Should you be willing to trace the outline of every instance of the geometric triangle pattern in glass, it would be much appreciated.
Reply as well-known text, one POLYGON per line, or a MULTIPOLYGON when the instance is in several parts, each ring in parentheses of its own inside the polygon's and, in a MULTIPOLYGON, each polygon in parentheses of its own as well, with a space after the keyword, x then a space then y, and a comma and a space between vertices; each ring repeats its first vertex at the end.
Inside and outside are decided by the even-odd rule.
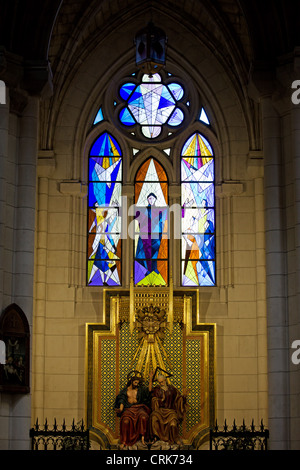
POLYGON ((135 183, 135 203, 136 207, 135 224, 134 268, 134 282, 136 286, 149 285, 153 286, 168 285, 168 279, 168 185, 166 173, 162 166, 154 159, 151 156, 140 168, 137 173, 135 183))
POLYGON ((89 156, 88 173, 89 180, 88 185, 88 211, 89 215, 88 238, 87 269, 87 284, 90 286, 121 286, 121 258, 122 254, 121 233, 122 168, 122 154, 120 146, 114 137, 108 133, 105 132, 96 139, 91 148, 89 156))
POLYGON ((182 87, 176 83, 172 83, 168 85, 163 84, 159 74, 155 74, 151 76, 144 75, 140 84, 127 83, 120 88, 120 96, 126 102, 126 106, 120 111, 119 116, 121 123, 127 126, 131 126, 135 123, 140 124, 143 133, 146 137, 153 138, 157 137, 161 132, 161 128, 170 118, 169 123, 172 126, 177 126, 181 124, 184 118, 183 112, 176 107, 176 103, 181 99, 184 93, 182 87))
POLYGON ((182 149, 181 166, 181 193, 182 215, 182 241, 181 245, 182 267, 182 285, 186 287, 201 286, 214 286, 216 282, 215 271, 216 246, 215 243, 215 186, 214 155, 212 147, 206 138, 202 135, 196 132, 187 139, 182 149))

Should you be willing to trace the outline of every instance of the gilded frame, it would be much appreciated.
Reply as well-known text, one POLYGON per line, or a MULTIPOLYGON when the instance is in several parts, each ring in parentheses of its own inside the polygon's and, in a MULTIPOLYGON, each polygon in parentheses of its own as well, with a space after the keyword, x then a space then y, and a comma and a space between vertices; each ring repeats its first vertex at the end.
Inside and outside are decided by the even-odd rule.
MULTIPOLYGON (((107 345, 109 340, 115 341, 116 359, 118 355, 118 330, 120 326, 120 303, 121 299, 130 305, 130 292, 122 290, 114 291, 104 290, 104 323, 86 323, 86 421, 92 437, 99 443, 101 449, 116 449, 118 442, 118 417, 111 418, 113 430, 107 428, 101 421, 99 400, 101 373, 101 362, 98 357, 104 340, 107 345)), ((203 419, 200 424, 189 431, 183 441, 187 448, 199 449, 204 442, 208 440, 210 428, 214 425, 216 404, 216 323, 201 323, 197 321, 198 311, 198 291, 181 291, 174 291, 174 303, 178 302, 182 307, 182 328, 184 332, 183 357, 187 354, 187 342, 199 339, 203 341, 204 367, 203 374, 205 385, 203 400, 202 404, 204 408, 203 419)), ((116 363, 116 369, 111 372, 115 374, 115 390, 120 389, 120 370, 116 363)), ((112 403, 106 405, 111 407, 112 403)))

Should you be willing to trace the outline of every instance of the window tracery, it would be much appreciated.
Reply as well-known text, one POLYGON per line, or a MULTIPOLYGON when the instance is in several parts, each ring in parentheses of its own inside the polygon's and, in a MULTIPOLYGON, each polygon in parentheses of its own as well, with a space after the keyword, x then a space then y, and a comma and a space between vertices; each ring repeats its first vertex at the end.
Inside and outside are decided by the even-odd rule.
POLYGON ((122 151, 116 139, 106 131, 98 137, 90 149, 88 166, 89 168, 88 199, 88 257, 87 280, 89 286, 121 286, 121 215, 122 177, 122 151))
POLYGON ((183 147, 181 155, 181 185, 182 207, 182 286, 211 286, 215 285, 215 218, 214 157, 213 150, 210 144, 204 136, 197 132, 192 135, 186 142, 183 147))
MULTIPOLYGON (((171 74, 161 72, 151 76, 132 74, 132 79, 121 80, 116 88, 118 96, 111 95, 111 109, 107 110, 107 100, 103 100, 94 118, 93 129, 97 125, 102 133, 93 143, 89 152, 88 229, 88 252, 87 285, 92 286, 105 286, 116 287, 122 285, 122 269, 129 268, 122 263, 122 240, 127 229, 122 222, 122 187, 124 162, 129 169, 133 161, 143 155, 149 145, 165 154, 180 177, 174 183, 181 186, 180 214, 181 234, 181 253, 177 255, 178 262, 176 266, 182 287, 216 286, 215 173, 215 161, 213 147, 203 132, 203 127, 211 128, 211 123, 204 107, 198 105, 197 112, 191 95, 180 80, 171 74), (187 133, 190 124, 198 122, 202 125, 187 138, 180 151, 177 139, 181 132, 187 133), (115 138, 122 132, 122 147, 115 138), (107 128, 115 130, 107 133, 107 128)), ((142 156, 140 167, 129 183, 134 187, 135 214, 133 235, 131 241, 133 248, 133 277, 135 286, 169 286, 169 276, 170 244, 169 209, 168 204, 169 176, 157 158, 147 151, 146 161, 142 156)), ((131 234, 126 233, 125 239, 131 234)))

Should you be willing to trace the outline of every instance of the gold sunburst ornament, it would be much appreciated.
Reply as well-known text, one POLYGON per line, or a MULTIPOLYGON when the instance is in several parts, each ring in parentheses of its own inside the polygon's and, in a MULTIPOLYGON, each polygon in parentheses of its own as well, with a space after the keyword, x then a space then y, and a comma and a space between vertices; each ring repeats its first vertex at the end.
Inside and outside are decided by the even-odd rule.
POLYGON ((136 361, 136 370, 143 371, 144 376, 148 376, 151 370, 154 370, 158 367, 164 369, 167 367, 171 369, 171 365, 163 344, 163 340, 165 336, 165 331, 167 327, 167 315, 165 310, 157 306, 152 304, 139 308, 136 312, 135 323, 139 338, 139 344, 132 361, 132 365, 136 361))

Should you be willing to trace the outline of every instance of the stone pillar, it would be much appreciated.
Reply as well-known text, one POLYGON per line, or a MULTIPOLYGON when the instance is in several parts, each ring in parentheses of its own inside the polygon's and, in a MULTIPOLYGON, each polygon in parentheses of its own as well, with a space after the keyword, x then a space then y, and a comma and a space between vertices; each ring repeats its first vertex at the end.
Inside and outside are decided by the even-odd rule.
POLYGON ((259 420, 263 419, 265 425, 267 424, 268 412, 268 376, 267 353, 267 329, 266 306, 266 266, 265 237, 264 183, 264 160, 262 151, 250 151, 248 158, 248 162, 247 173, 253 180, 255 199, 254 197, 255 225, 256 286, 256 299, 257 321, 257 352, 258 358, 257 362, 258 398, 258 416, 259 420))
POLYGON ((169 227, 169 258, 171 261, 169 264, 170 273, 168 275, 172 274, 172 280, 174 286, 179 287, 182 285, 182 263, 181 258, 182 256, 181 249, 181 186, 180 185, 169 185, 169 222, 168 220, 169 227))
MULTIPOLYGON (((255 195, 255 213, 256 235, 256 294, 257 316, 257 330, 258 352, 258 362, 257 366, 258 380, 258 412, 261 419, 265 417, 268 409, 267 394, 268 387, 267 370, 267 330, 266 307, 266 277, 265 254, 265 235, 264 212, 264 182, 263 178, 258 177, 254 179, 255 195)), ((266 419, 263 424, 267 424, 266 419)))
POLYGON ((6 174, 6 163, 8 156, 8 140, 9 118, 9 106, 6 99, 6 104, 0 104, 0 306, 1 310, 3 309, 4 279, 4 266, 5 234, 6 208, 6 190, 5 192, 6 184, 5 176, 6 174))
MULTIPOLYGON (((14 302, 25 312, 31 329, 33 314, 34 264, 35 230, 36 169, 38 129, 38 98, 28 98, 27 105, 19 115, 14 114, 14 94, 7 98, 7 105, 1 105, 0 110, 0 304, 1 310, 14 302)), ((31 394, 5 394, 1 393, 0 401, 0 428, 4 434, 0 433, 0 448, 11 450, 26 450, 30 448, 29 431, 31 424, 31 394)), ((31 345, 32 343, 32 330, 31 331, 31 345)))
MULTIPOLYGON (((299 314, 300 310, 300 104, 296 105, 292 105, 291 114, 291 132, 292 174, 290 179, 293 184, 294 197, 293 206, 293 218, 294 228, 293 237, 289 242, 294 244, 293 249, 293 273, 289 273, 290 278, 289 287, 289 304, 290 348, 294 341, 300 341, 300 318, 299 314)), ((300 387, 300 364, 293 364, 291 360, 290 366, 291 370, 290 383, 290 411, 291 415, 290 426, 290 449, 295 450, 300 449, 300 409, 299 405, 300 387)))
MULTIPOLYGON (((9 106, 6 99, 6 104, 0 104, 0 306, 0 313, 5 306, 4 301, 5 255, 5 238, 6 216, 6 164, 8 157, 8 141, 9 119, 9 106)), ((9 445, 9 397, 1 392, 0 397, 0 449, 8 449, 9 445)))
POLYGON ((289 440, 289 370, 288 337, 285 271, 285 242, 283 212, 282 189, 283 182, 282 167, 280 119, 274 108, 271 98, 266 97, 261 100, 262 112, 264 163, 265 220, 266 246, 266 282, 267 316, 268 360, 269 417, 270 449, 287 449, 289 440))
MULTIPOLYGON (((33 299, 34 285, 34 259, 35 237, 35 218, 36 184, 37 147, 38 135, 38 98, 29 98, 27 105, 20 120, 20 129, 18 159, 18 189, 16 201, 15 219, 16 223, 14 233, 14 264, 13 287, 13 299, 26 314, 31 330, 31 345, 32 340, 33 299)), ((26 450, 30 447, 29 436, 29 431, 31 424, 31 394, 19 396, 12 396, 11 400, 10 423, 10 449, 15 450, 22 449, 26 450)))
POLYGON ((122 189, 122 212, 121 210, 122 218, 122 251, 123 255, 122 260, 122 286, 125 288, 129 288, 134 267, 133 263, 134 255, 134 213, 135 215, 134 206, 134 185, 124 185, 122 189))

